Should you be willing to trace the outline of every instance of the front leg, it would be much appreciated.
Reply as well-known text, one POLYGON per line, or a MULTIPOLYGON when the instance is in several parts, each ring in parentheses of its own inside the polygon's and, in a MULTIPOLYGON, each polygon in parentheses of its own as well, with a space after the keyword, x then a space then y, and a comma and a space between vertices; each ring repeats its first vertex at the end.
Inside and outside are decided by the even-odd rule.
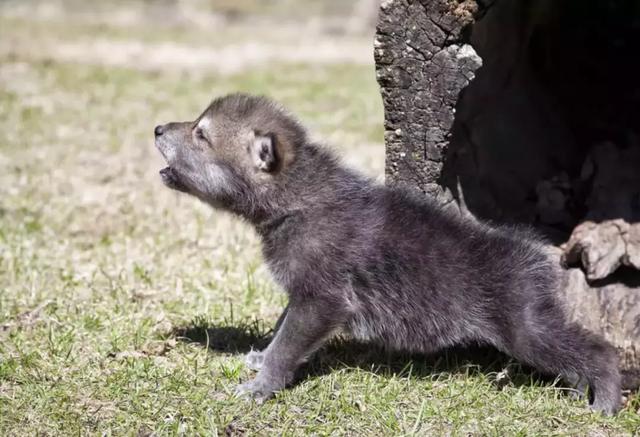
MULTIPOLYGON (((260 350, 252 350, 245 356, 245 364, 248 368, 252 370, 259 371, 262 367, 264 360, 266 350, 258 351, 260 350)), ((287 314, 289 306, 287 305, 282 313, 279 317, 274 327, 273 334, 274 339, 283 322, 287 314)))
POLYGON ((274 392, 281 390, 293 380, 296 370, 314 352, 340 327, 345 323, 346 316, 342 311, 336 310, 335 306, 323 301, 316 300, 304 302, 290 302, 281 325, 272 341, 264 352, 262 365, 256 377, 252 380, 238 386, 236 393, 253 398, 258 402, 262 402, 272 396, 274 392))

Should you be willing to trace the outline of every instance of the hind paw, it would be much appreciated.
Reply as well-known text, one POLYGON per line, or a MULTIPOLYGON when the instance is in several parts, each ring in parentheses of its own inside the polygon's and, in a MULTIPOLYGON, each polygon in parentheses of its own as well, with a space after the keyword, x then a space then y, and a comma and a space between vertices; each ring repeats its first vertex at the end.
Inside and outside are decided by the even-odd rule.
POLYGON ((589 407, 591 411, 602 414, 606 416, 612 416, 616 414, 619 410, 621 406, 621 402, 619 400, 618 402, 608 399, 602 400, 597 398, 589 407))

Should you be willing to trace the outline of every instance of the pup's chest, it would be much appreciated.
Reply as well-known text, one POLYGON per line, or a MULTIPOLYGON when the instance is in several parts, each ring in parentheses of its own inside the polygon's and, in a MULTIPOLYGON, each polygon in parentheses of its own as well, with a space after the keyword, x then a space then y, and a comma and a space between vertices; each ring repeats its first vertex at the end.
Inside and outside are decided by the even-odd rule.
POLYGON ((293 287, 312 286, 314 281, 320 278, 328 279, 334 277, 340 263, 340 256, 331 250, 332 244, 329 244, 318 235, 301 232, 291 232, 285 235, 281 234, 276 238, 266 241, 263 245, 263 256, 272 275, 277 282, 288 291, 293 287))
POLYGON ((290 291, 296 282, 296 278, 300 275, 302 268, 299 261, 294 258, 284 257, 276 258, 278 257, 271 257, 269 258, 265 257, 267 266, 274 280, 287 291, 290 291))

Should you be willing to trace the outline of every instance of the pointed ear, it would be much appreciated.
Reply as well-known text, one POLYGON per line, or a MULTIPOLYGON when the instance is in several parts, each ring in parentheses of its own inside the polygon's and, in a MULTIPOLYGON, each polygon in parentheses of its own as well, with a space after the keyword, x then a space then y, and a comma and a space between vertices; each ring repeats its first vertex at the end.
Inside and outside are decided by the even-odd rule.
POLYGON ((272 134, 261 134, 257 132, 254 132, 254 137, 249 147, 251 156, 254 164, 259 170, 266 172, 271 172, 276 169, 278 162, 278 158, 276 150, 276 137, 272 134))

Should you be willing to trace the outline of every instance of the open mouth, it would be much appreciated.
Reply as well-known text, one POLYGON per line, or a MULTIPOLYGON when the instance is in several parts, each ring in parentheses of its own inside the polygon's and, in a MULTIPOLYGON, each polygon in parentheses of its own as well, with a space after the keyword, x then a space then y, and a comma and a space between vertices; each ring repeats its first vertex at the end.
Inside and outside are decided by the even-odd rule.
POLYGON ((187 188, 186 187, 175 170, 170 167, 166 167, 158 171, 164 184, 170 188, 180 191, 186 192, 187 188))
POLYGON ((162 169, 159 172, 163 180, 171 180, 175 178, 175 174, 172 168, 170 167, 166 167, 162 169))

